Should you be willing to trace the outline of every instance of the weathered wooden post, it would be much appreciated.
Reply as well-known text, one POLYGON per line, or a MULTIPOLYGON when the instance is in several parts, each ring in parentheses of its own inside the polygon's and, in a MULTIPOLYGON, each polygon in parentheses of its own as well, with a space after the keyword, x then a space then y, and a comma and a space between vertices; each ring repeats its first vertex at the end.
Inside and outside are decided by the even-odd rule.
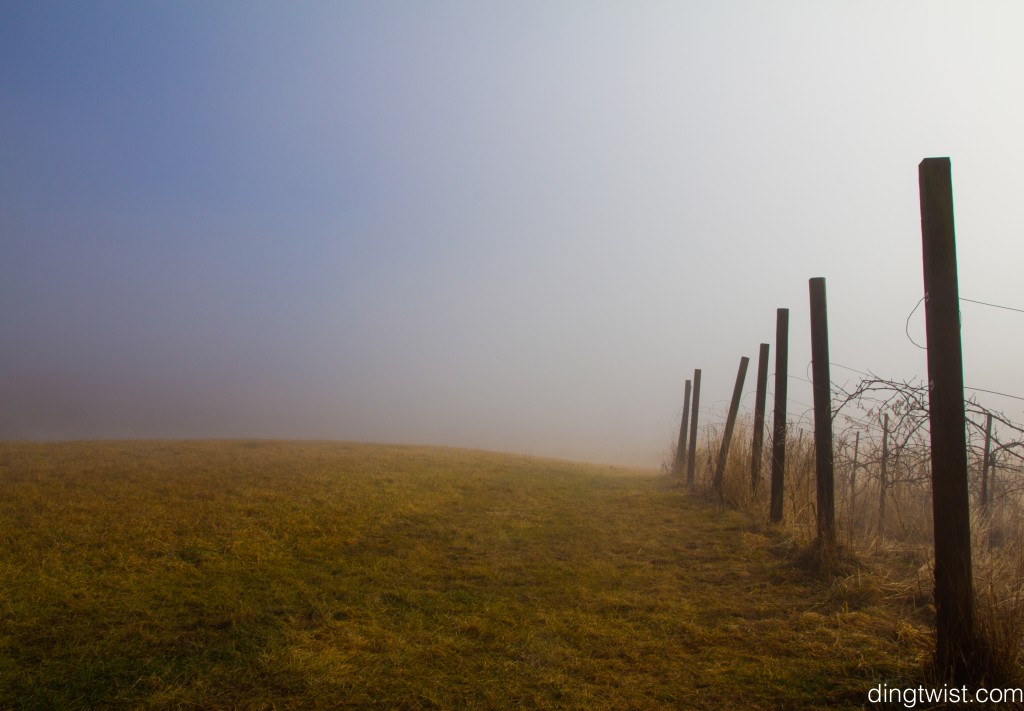
POLYGON ((770 522, 781 523, 783 515, 785 459, 786 461, 786 431, 788 376, 788 330, 789 310, 780 307, 777 311, 776 338, 776 363, 775 372, 771 476, 770 509, 770 522))
POLYGON ((693 390, 691 406, 690 429, 687 458, 686 462, 687 476, 687 484, 691 489, 694 485, 694 481, 696 454, 696 448, 701 378, 701 369, 695 369, 693 380, 693 390))
POLYGON ((998 451, 993 451, 990 456, 989 489, 989 496, 992 503, 990 506, 990 510, 994 510, 994 504, 997 492, 997 481, 996 476, 998 451))
POLYGON ((759 354, 752 441, 751 472, 751 491, 756 494, 761 478, 761 466, 764 432, 764 415, 766 398, 769 349, 769 344, 761 343, 759 350, 759 354))
POLYGON ((858 464, 859 445, 860 433, 858 430, 855 437, 855 446, 853 459, 853 463, 850 476, 850 504, 849 502, 851 541, 852 539, 852 533, 855 526, 856 518, 856 510, 855 506, 856 492, 856 479, 858 464))
POLYGON ((980 505, 982 513, 987 514, 989 511, 990 494, 989 487, 988 475, 991 464, 991 447, 992 417, 991 413, 987 413, 986 426, 986 432, 983 461, 981 482, 980 505))
POLYGON ((935 562, 936 664, 940 673, 955 685, 976 682, 974 605, 962 361, 960 333, 958 285, 950 162, 948 158, 926 158, 919 165, 919 183, 922 233, 929 396, 935 562))
POLYGON ((883 423, 882 456, 881 461, 879 483, 879 501, 877 535, 881 538, 884 534, 885 526, 884 522, 886 510, 886 503, 888 487, 889 431, 889 414, 885 413, 883 423))
POLYGON ((821 546, 831 548, 835 542, 833 438, 831 401, 831 392, 825 279, 818 277, 809 280, 811 322, 812 368, 814 417, 815 466, 817 489, 817 534, 821 546))
POLYGON ((858 430, 855 437, 855 446, 851 476, 851 488, 855 494, 856 479, 856 475, 858 467, 859 451, 859 445, 860 433, 858 430))
POLYGON ((721 444, 718 455, 713 482, 713 490, 718 494, 721 501, 723 494, 723 484, 724 472, 732 435, 737 415, 747 368, 749 363, 749 358, 742 356, 740 363, 721 444))
POLYGON ((673 471, 676 476, 682 476, 686 458, 689 412, 691 392, 691 381, 686 379, 685 386, 684 403, 673 471))

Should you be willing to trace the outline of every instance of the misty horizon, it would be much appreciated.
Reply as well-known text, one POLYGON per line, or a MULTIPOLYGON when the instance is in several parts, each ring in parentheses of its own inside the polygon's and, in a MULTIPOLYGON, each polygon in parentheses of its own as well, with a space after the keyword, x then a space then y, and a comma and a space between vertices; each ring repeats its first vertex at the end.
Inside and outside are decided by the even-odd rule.
MULTIPOLYGON (((827 279, 831 355, 836 382, 856 382, 860 370, 899 380, 925 377, 923 309, 913 310, 923 294, 917 164, 927 156, 951 156, 961 297, 1024 308, 1020 159, 1024 156, 1024 102, 1017 87, 1024 49, 1016 35, 1024 8, 997 2, 941 7, 930 3, 649 5, 531 4, 398 6, 311 4, 85 6, 24 3, 0 10, 0 222, 4 236, 0 272, 0 439, 300 438, 455 446, 658 467, 677 435, 685 381, 702 368, 701 425, 721 423, 741 355, 752 359, 741 407, 752 410, 758 344, 774 343, 775 309, 790 308, 789 415, 798 420, 810 408, 808 278, 827 279)), ((964 381, 972 387, 1022 396, 1020 314, 963 303, 964 381)), ((1021 401, 975 391, 978 400, 1022 422, 1021 401)))

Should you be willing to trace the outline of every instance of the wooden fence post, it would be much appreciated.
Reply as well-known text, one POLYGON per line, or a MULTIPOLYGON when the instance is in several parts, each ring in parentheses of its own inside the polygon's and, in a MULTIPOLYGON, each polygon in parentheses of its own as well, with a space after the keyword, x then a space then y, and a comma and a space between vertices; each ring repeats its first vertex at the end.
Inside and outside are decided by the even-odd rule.
POLYGON ((817 491, 817 535, 822 547, 833 548, 835 541, 833 440, 826 294, 825 279, 818 277, 809 280, 810 299, 814 422, 815 464, 817 491))
POLYGON ((731 438, 737 415, 747 368, 749 363, 749 358, 742 356, 740 363, 721 444, 719 451, 713 482, 713 490, 719 495, 720 501, 723 496, 723 484, 724 472, 731 438))
POLYGON ((991 500, 994 502, 997 491, 996 484, 997 452, 993 451, 990 456, 989 492, 991 500))
POLYGON ((788 376, 788 332, 789 310, 780 307, 777 311, 776 336, 776 361, 774 385, 774 399, 770 502, 770 522, 780 523, 783 517, 785 461, 786 457, 786 431, 788 376))
POLYGON ((686 459, 689 412, 691 392, 691 381, 686 379, 685 386, 684 403, 675 460, 673 468, 673 473, 677 476, 682 476, 686 459))
POLYGON ((988 514, 989 509, 990 496, 988 475, 991 464, 991 447, 992 417, 991 413, 987 413, 986 426, 986 432, 981 483, 980 506, 982 513, 988 514))
POLYGON ((695 369, 693 380, 693 389, 691 405, 690 428, 687 459, 686 461, 687 475, 687 485, 692 489, 694 485, 694 480, 696 456, 696 448, 701 379, 701 369, 695 369))
POLYGON ((880 469, 879 486, 879 507, 878 514, 879 518, 877 528, 877 535, 881 538, 884 534, 885 527, 884 520, 886 509, 886 501, 888 486, 889 433, 889 414, 885 413, 883 423, 882 456, 880 469))
POLYGON ((960 333, 958 285, 950 162, 948 158, 926 158, 918 166, 922 233, 929 396, 935 562, 936 662, 939 672, 953 684, 963 684, 977 681, 973 585, 961 340, 960 333))
POLYGON ((856 494, 856 477, 858 465, 859 443, 860 433, 858 430, 855 437, 855 446, 853 459, 853 463, 850 476, 850 502, 849 506, 850 514, 850 521, 849 525, 852 539, 852 534, 855 526, 856 516, 855 502, 856 494))
POLYGON ((764 433, 764 415, 766 398, 769 349, 769 343, 760 343, 758 366, 754 415, 752 445, 751 468, 751 487, 752 493, 756 494, 761 480, 761 467, 764 433))

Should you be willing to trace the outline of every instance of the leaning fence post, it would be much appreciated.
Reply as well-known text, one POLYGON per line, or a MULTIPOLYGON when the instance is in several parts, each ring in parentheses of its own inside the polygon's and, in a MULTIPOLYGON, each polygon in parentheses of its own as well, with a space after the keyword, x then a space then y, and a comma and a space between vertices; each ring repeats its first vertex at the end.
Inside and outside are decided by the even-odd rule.
POLYGON ((831 389, 828 340, 826 290, 824 277, 809 279, 811 324, 812 366, 814 417, 815 466, 817 489, 817 535, 822 546, 832 547, 835 542, 834 497, 834 472, 832 431, 831 389))
POLYGON ((691 395, 691 381, 686 379, 685 386, 684 403, 673 471, 676 476, 681 476, 686 459, 686 454, 688 427, 690 399, 691 395))
POLYGON ((974 602, 966 447, 965 416, 957 270, 950 162, 948 158, 926 158, 919 165, 919 178, 924 278, 933 500, 933 519, 935 564, 936 664, 941 673, 954 684, 975 682, 975 651, 974 602))
POLYGON ((719 451, 713 482, 713 490, 718 494, 721 501, 723 494, 723 485, 724 471, 731 439, 737 415, 747 368, 749 363, 749 357, 742 356, 740 363, 721 444, 719 451))
POLYGON ((783 515, 785 462, 786 458, 786 430, 788 375, 788 330, 789 310, 780 307, 777 311, 776 336, 776 361, 774 387, 774 401, 771 476, 770 509, 770 522, 781 523, 783 515))
POLYGON ((752 493, 756 493, 761 479, 761 466, 764 432, 764 415, 767 385, 767 375, 769 352, 769 343, 760 343, 758 366, 753 429, 751 467, 751 487, 752 493))
POLYGON ((696 447, 700 393, 701 375, 701 369, 695 369, 693 380, 693 388, 691 406, 690 428, 687 458, 686 462, 687 474, 687 484, 691 489, 694 485, 694 480, 696 453, 696 447))

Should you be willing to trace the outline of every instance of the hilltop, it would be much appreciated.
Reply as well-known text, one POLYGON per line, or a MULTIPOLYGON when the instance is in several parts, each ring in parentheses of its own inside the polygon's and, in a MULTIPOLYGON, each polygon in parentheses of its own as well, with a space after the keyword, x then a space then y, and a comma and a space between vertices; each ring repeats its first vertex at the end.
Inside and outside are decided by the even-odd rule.
POLYGON ((247 441, 0 443, 0 707, 9 708, 556 708, 862 708, 871 686, 913 684, 930 648, 923 622, 896 601, 815 577, 793 564, 792 545, 779 534, 763 532, 742 513, 720 510, 695 498, 661 473, 475 451, 325 442, 247 441))

